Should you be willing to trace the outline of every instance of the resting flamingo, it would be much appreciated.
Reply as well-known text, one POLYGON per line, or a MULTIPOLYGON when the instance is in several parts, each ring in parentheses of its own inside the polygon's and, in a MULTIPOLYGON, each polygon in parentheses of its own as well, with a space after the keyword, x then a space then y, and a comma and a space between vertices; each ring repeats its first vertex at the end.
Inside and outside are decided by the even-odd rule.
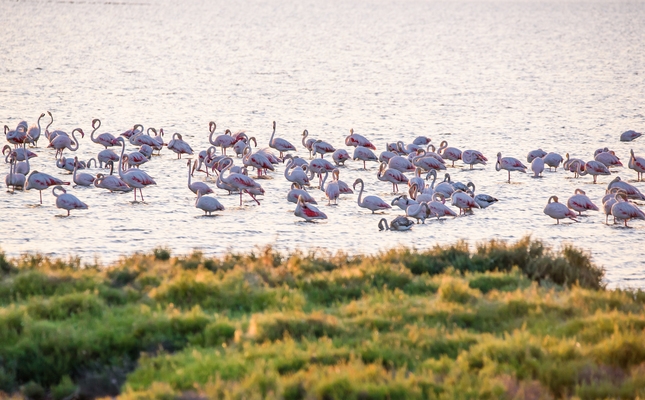
POLYGON ((364 189, 364 183, 362 179, 359 178, 355 180, 353 186, 354 190, 356 189, 356 185, 360 183, 361 185, 357 202, 359 207, 368 209, 372 211, 372 214, 379 210, 384 210, 391 209, 391 206, 378 197, 376 196, 367 196, 363 199, 362 196, 364 189))
POLYGON ((302 189, 300 185, 294 182, 291 186, 291 190, 287 193, 287 201, 293 203, 297 203, 300 196, 307 203, 318 204, 314 197, 307 192, 303 189, 302 189))
POLYGON ((269 147, 276 149, 280 154, 280 158, 282 158, 284 152, 291 151, 295 151, 296 147, 286 140, 281 138, 275 138, 276 124, 273 120, 273 131, 269 141, 269 147))
POLYGON ((344 165, 345 161, 350 159, 350 155, 348 153, 345 149, 338 149, 332 154, 332 158, 334 162, 337 166, 344 165))
POLYGON ((67 216, 70 216, 70 211, 74 209, 74 210, 83 209, 88 209, 88 206, 73 195, 66 193, 66 190, 61 185, 56 185, 52 190, 53 195, 56 197, 56 207, 58 208, 67 210, 67 216), (62 191, 62 194, 58 194, 57 191, 62 191))
POLYGON ((472 210, 474 208, 480 208, 479 204, 469 195, 465 192, 461 190, 457 190, 451 195, 452 204, 460 209, 460 216, 463 211, 464 215, 468 210, 472 210))
POLYGON ((558 225, 560 219, 569 218, 577 222, 576 218, 576 214, 572 211, 565 205, 558 202, 558 197, 554 195, 549 198, 546 206, 544 209, 544 213, 552 218, 556 219, 558 225))
POLYGON ((510 171, 520 171, 525 173, 527 167, 521 163, 518 159, 511 157, 506 157, 502 158, 501 152, 498 152, 497 156, 496 169, 498 171, 504 169, 508 171, 508 183, 510 183, 510 171))
POLYGON ((476 150, 465 150, 462 154, 462 160, 465 164, 470 165, 470 169, 472 170, 474 164, 481 164, 485 165, 488 160, 482 153, 476 150))
POLYGON ((642 175, 645 171, 645 158, 641 157, 635 157, 633 149, 630 149, 630 158, 628 163, 628 167, 633 170, 637 172, 637 181, 640 182, 642 178, 642 175))
POLYGON ((363 136, 359 134, 354 133, 353 128, 350 128, 350 134, 345 139, 345 145, 355 147, 365 147, 376 151, 376 148, 368 139, 363 136))
POLYGON ((321 140, 316 140, 312 145, 312 151, 315 158, 316 153, 320 154, 322 159, 324 156, 324 154, 331 153, 335 152, 336 150, 332 145, 328 143, 321 140))
POLYGON ((212 215, 213 212, 218 211, 222 211, 226 208, 216 199, 208 196, 204 196, 205 192, 200 189, 197 192, 197 198, 195 202, 195 207, 200 209, 204 211, 204 215, 212 215))
POLYGON ((95 180, 95 177, 87 173, 79 173, 77 172, 79 168, 80 164, 78 157, 74 157, 73 182, 78 186, 82 186, 87 187, 92 185, 95 180))
POLYGON ((615 179, 610 182, 607 189, 611 189, 615 187, 624 190, 626 194, 629 199, 641 200, 645 200, 645 196, 634 186, 624 181, 622 181, 620 177, 616 177, 615 179))
POLYGON ((115 141, 116 137, 110 133, 106 132, 99 135, 95 138, 94 137, 95 132, 100 128, 101 124, 101 120, 97 118, 92 121, 92 125, 93 129, 90 136, 91 141, 98 144, 102 145, 106 149, 115 145, 115 141))
POLYGON ((327 215, 309 203, 305 202, 304 198, 300 195, 294 214, 296 216, 305 219, 308 223, 318 219, 327 219, 327 215))
POLYGON ((543 157, 544 163, 544 164, 548 166, 550 171, 553 167, 556 171, 559 164, 563 162, 563 160, 562 156, 556 153, 552 152, 551 152, 547 154, 547 155, 543 157))
POLYGON ((233 160, 229 157, 224 159, 229 161, 228 165, 219 173, 218 180, 223 182, 233 187, 239 191, 240 197, 240 207, 242 204, 242 196, 244 192, 250 195, 255 202, 259 205, 261 203, 255 198, 254 194, 256 191, 260 194, 264 192, 260 185, 251 178, 240 173, 233 173, 229 171, 233 165, 233 160), (224 177, 225 172, 229 172, 228 177, 224 177))
POLYGON ((622 193, 618 193, 616 196, 617 201, 611 208, 611 214, 617 219, 624 221, 624 226, 628 227, 627 222, 632 219, 640 219, 645 220, 645 213, 641 210, 635 205, 628 200, 626 194, 622 193))
POLYGON ((582 211, 591 210, 599 211, 598 207, 594 204, 591 201, 584 191, 580 189, 576 189, 573 196, 570 197, 567 202, 567 207, 573 210, 578 212, 580 216, 582 211))
POLYGON ((179 156, 176 158, 180 159, 182 154, 186 154, 191 155, 193 154, 193 150, 188 143, 184 141, 182 135, 178 133, 174 133, 172 140, 168 143, 167 148, 174 152, 179 156))
POLYGON ((414 172, 416 168, 414 164, 406 157, 396 155, 396 156, 392 157, 387 161, 387 165, 389 169, 397 170, 403 173, 408 172, 414 172))
POLYGON ((124 181, 129 186, 134 189, 134 200, 136 203, 136 189, 139 189, 142 203, 144 200, 142 192, 142 188, 151 185, 157 185, 153 178, 149 176, 146 172, 136 168, 130 169, 124 172, 123 170, 124 160, 123 160, 125 149, 125 141, 123 137, 119 137, 115 140, 122 145, 120 165, 118 169, 120 179, 124 181))
POLYGON ((540 149, 530 151, 527 155, 527 162, 530 163, 536 158, 542 158, 546 156, 547 154, 547 152, 546 152, 540 148, 540 149))
POLYGON ((607 167, 622 167, 623 165, 619 158, 611 151, 604 151, 599 153, 594 156, 594 160, 599 162, 603 164, 607 167))
POLYGON ((642 133, 636 132, 632 130, 628 130, 628 131, 623 132, 620 137, 620 141, 627 142, 625 141, 630 141, 634 140, 642 135, 642 133))
POLYGON ((47 174, 39 172, 35 170, 30 173, 27 179, 25 190, 35 189, 39 191, 40 195, 40 204, 42 204, 42 191, 52 186, 59 185, 70 185, 70 182, 65 182, 59 179, 47 174))
POLYGON ((531 165, 531 169, 534 173, 533 178, 538 178, 541 176, 544 169, 544 159, 539 157, 537 157, 532 160, 531 165))
POLYGON ((593 176, 593 184, 597 183, 597 175, 610 175, 611 173, 607 167, 603 163, 593 160, 588 162, 584 165, 584 169, 577 173, 582 176, 589 174, 593 176))
POLYGON ((403 194, 393 199, 390 204, 393 206, 397 206, 404 211, 406 211, 409 206, 415 205, 419 205, 420 203, 415 200, 410 198, 405 194, 403 194))
POLYGON ((430 210, 427 201, 419 204, 411 204, 405 209, 407 217, 415 218, 418 224, 420 219, 425 225, 425 220, 428 216, 430 214, 430 210))
POLYGON ((205 195, 214 192, 206 183, 202 182, 192 182, 191 166, 192 164, 192 170, 196 169, 197 164, 196 160, 193 165, 190 159, 187 163, 188 169, 188 187, 192 192, 196 194, 200 192, 205 195))

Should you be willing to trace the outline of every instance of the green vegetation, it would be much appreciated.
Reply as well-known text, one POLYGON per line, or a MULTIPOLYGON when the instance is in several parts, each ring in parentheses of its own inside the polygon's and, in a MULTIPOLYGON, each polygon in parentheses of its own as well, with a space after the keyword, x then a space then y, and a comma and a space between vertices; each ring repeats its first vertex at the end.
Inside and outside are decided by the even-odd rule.
POLYGON ((481 245, 471 252, 465 243, 426 250, 393 250, 372 257, 314 252, 282 255, 267 247, 261 254, 233 254, 211 260, 196 252, 187 257, 172 257, 169 249, 156 249, 152 254, 127 257, 111 267, 83 266, 77 258, 58 260, 31 254, 12 261, 0 253, 0 393, 0 397, 43 399, 93 398, 118 395, 124 399, 233 398, 335 399, 578 398, 635 398, 645 396, 645 292, 604 289, 602 270, 591 263, 589 255, 567 245, 559 252, 527 237, 514 244, 492 241, 481 245))

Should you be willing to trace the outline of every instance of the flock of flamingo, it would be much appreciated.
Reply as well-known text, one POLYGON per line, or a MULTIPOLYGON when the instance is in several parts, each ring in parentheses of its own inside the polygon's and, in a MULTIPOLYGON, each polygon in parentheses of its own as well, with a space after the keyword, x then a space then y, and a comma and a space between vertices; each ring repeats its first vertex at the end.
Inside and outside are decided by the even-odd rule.
MULTIPOLYGON (((478 150, 460 150, 442 141, 437 149, 426 136, 421 136, 407 144, 401 141, 386 144, 386 149, 376 156, 376 146, 369 140, 351 129, 344 146, 355 148, 351 157, 348 151, 321 140, 310 138, 307 129, 302 134, 302 144, 309 153, 309 159, 285 153, 296 152, 296 147, 288 141, 276 136, 276 121, 267 148, 257 151, 252 150, 251 143, 257 148, 257 140, 242 131, 232 133, 229 129, 217 135, 215 122, 209 122, 208 148, 199 152, 196 160, 187 160, 188 188, 196 195, 195 206, 208 215, 225 209, 216 198, 208 195, 215 192, 206 182, 194 181, 195 173, 216 174, 216 188, 240 195, 240 205, 245 194, 261 205, 256 196, 265 194, 257 180, 249 176, 249 170, 255 169, 258 178, 276 172, 276 165, 284 165, 283 177, 292 185, 285 198, 296 205, 294 215, 309 222, 327 218, 326 214, 317 208, 313 191, 319 189, 325 193, 329 205, 336 204, 342 194, 352 194, 359 186, 357 204, 373 213, 398 207, 406 213, 389 222, 384 218, 379 221, 379 229, 403 231, 431 217, 458 216, 450 204, 464 214, 488 207, 499 200, 486 194, 475 194, 475 184, 452 181, 448 173, 437 183, 438 174, 460 161, 472 169, 475 164, 486 164, 488 159, 478 150), (362 162, 365 169, 367 161, 380 163, 376 179, 391 183, 396 197, 389 203, 374 195, 364 196, 364 181, 357 178, 351 186, 340 180, 340 168, 349 160, 362 162), (408 185, 401 195, 399 185, 408 185), (324 157, 330 154, 333 163, 324 157)), ((10 173, 4 178, 8 189, 39 190, 42 205, 42 191, 51 187, 57 207, 66 211, 87 209, 88 205, 62 187, 71 183, 31 168, 30 159, 37 156, 29 147, 36 147, 42 135, 49 142, 47 147, 55 150, 56 167, 71 172, 74 185, 100 188, 115 192, 133 192, 136 203, 137 191, 144 202, 142 189, 157 183, 144 169, 146 164, 165 147, 177 154, 177 158, 195 153, 178 132, 166 144, 163 129, 145 128, 139 124, 119 135, 98 132, 102 123, 98 118, 92 121, 91 141, 104 148, 88 162, 79 161, 78 157, 65 157, 65 151, 73 152, 77 150, 85 133, 81 127, 69 133, 61 130, 49 130, 54 120, 51 112, 40 114, 36 124, 31 127, 23 120, 13 131, 5 124, 4 131, 8 144, 2 149, 10 173), (95 176, 83 171, 92 168, 92 161, 95 168, 110 168, 95 176), (139 149, 126 154, 126 141, 139 149), (40 121, 47 116, 50 120, 43 132, 40 121), (110 148, 120 146, 120 154, 110 148)), ((604 148, 595 151, 592 161, 584 161, 537 149, 527 154, 528 167, 518 159, 497 154, 496 171, 507 170, 510 184, 512 171, 526 172, 529 167, 535 177, 540 176, 546 167, 557 169, 560 165, 575 176, 592 175, 595 184, 599 175, 611 175, 611 169, 624 167, 614 151, 604 148)), ((645 219, 645 213, 631 200, 645 200, 645 196, 634 186, 616 176, 608 185, 602 204, 607 224, 609 216, 626 224, 631 219, 645 219)), ((580 188, 565 203, 560 203, 558 196, 549 196, 544 214, 559 221, 566 218, 575 220, 582 212, 599 209, 580 188)), ((627 167, 636 171, 639 183, 645 168, 645 158, 636 156, 631 149, 627 167)), ((638 132, 628 131, 621 134, 620 141, 631 141, 641 136, 638 132)))

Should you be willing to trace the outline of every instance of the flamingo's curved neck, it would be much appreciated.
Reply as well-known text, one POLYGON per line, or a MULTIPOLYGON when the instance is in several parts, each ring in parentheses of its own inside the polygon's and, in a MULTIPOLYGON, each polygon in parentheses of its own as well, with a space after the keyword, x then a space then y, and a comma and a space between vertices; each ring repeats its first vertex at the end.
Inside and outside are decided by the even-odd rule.
POLYGON ((359 182, 361 186, 359 193, 358 200, 358 204, 361 205, 363 204, 362 200, 362 196, 364 188, 364 184, 363 181, 359 181, 359 182))

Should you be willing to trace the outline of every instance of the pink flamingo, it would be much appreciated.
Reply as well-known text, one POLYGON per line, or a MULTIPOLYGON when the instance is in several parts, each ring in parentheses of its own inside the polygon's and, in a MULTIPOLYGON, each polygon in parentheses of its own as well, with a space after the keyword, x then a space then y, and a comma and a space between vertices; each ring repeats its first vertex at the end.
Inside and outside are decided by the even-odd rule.
POLYGON ((9 174, 5 176, 5 183, 7 188, 11 186, 13 193, 17 187, 25 189, 25 183, 26 179, 25 175, 15 172, 15 158, 11 157, 8 162, 9 162, 10 166, 9 174))
POLYGON ((59 185, 70 185, 70 182, 65 182, 59 179, 47 174, 39 172, 35 170, 30 173, 30 174, 27 180, 26 190, 35 189, 39 191, 40 195, 40 204, 42 204, 42 191, 52 186, 59 185))
POLYGON ((316 153, 320 154, 322 159, 324 156, 324 154, 331 153, 335 152, 336 150, 332 145, 328 143, 321 140, 316 140, 312 145, 312 150, 314 157, 316 153))
POLYGON ((256 168, 259 178, 262 174, 262 170, 269 170, 274 171, 275 169, 273 165, 265 155, 259 152, 253 153, 250 146, 251 145, 247 145, 243 152, 244 154, 242 159, 243 165, 256 168))
POLYGON ((140 132, 143 132, 143 126, 140 124, 135 124, 133 128, 125 131, 119 135, 129 139, 134 135, 140 132))
POLYGON ((439 146, 438 152, 443 158, 452 161, 452 167, 454 167, 454 162, 458 160, 462 159, 462 151, 456 148, 452 147, 448 147, 448 142, 444 140, 440 144, 440 148, 439 146))
POLYGON ((611 214, 617 219, 624 221, 624 226, 628 228, 627 224, 630 219, 641 219, 645 220, 645 213, 632 203, 627 200, 626 194, 622 193, 618 193, 616 196, 617 201, 611 208, 611 214))
POLYGON ((12 150, 9 145, 5 145, 2 150, 2 152, 5 156, 5 160, 8 164, 8 158, 11 157, 15 158, 16 161, 25 161, 27 157, 30 159, 38 156, 37 154, 25 148, 17 148, 12 150))
POLYGON ((380 198, 376 196, 367 196, 363 199, 362 196, 364 189, 364 183, 362 179, 359 178, 355 180, 353 185, 353 189, 356 190, 356 185, 360 183, 361 187, 359 192, 358 201, 358 205, 359 207, 368 209, 372 211, 372 214, 379 210, 385 210, 393 208, 380 198))
POLYGON ((544 169, 544 159, 539 157, 537 157, 533 159, 531 163, 531 167, 530 167, 534 174, 533 178, 537 178, 541 176, 544 169))
POLYGON ((577 222, 576 218, 576 214, 563 204, 559 203, 557 196, 551 196, 548 201, 547 205, 544 209, 544 213, 552 218, 556 219, 558 225, 560 219, 569 218, 577 222))
POLYGON ((104 163, 106 164, 111 161, 115 162, 119 161, 119 157, 113 150, 109 149, 106 149, 98 153, 97 158, 99 162, 99 165, 102 169, 104 163))
POLYGON ((338 149, 332 154, 332 158, 334 162, 337 166, 344 165, 345 161, 350 159, 350 155, 348 153, 345 149, 338 149))
POLYGON ((555 168, 556 171, 559 164, 563 162, 563 160, 562 156, 556 153, 552 152, 551 152, 544 156, 543 158, 545 166, 546 164, 549 168, 550 171, 552 169, 550 168, 555 168))
POLYGON ((599 162, 603 164, 608 167, 618 167, 618 166, 622 167, 623 165, 619 158, 611 151, 603 151, 598 153, 594 156, 594 160, 599 162))
POLYGON ((41 133, 41 126, 40 121, 45 115, 45 113, 41 113, 37 121, 37 124, 30 127, 27 132, 27 142, 33 145, 37 146, 37 141, 39 140, 41 133))
POLYGON ((609 183, 608 188, 609 190, 615 187, 623 190, 626 194, 629 199, 641 200, 645 200, 645 196, 634 186, 624 181, 622 181, 620 177, 617 177, 609 183))
POLYGON ((418 145, 424 146, 427 145, 431 142, 431 139, 425 136, 418 136, 418 137, 414 139, 413 144, 418 145))
MULTIPOLYGON (((191 160, 188 160, 187 164, 188 168, 188 187, 192 192, 196 194, 199 192, 206 194, 213 193, 213 191, 206 183, 200 182, 191 182, 191 160)), ((197 165, 197 160, 192 165, 194 170, 197 165)))
MULTIPOLYGON (((328 205, 332 205, 331 204, 332 199, 336 205, 337 204, 337 200, 340 195, 340 189, 337 181, 334 179, 325 186, 326 181, 330 172, 326 171, 325 170, 325 174, 321 184, 321 189, 326 195, 328 199, 328 205)), ((334 177, 335 179, 335 175, 331 175, 334 177)))
POLYGON ((255 197, 253 193, 257 190, 260 194, 264 192, 260 185, 251 178, 245 175, 238 173, 231 173, 230 170, 233 165, 233 161, 229 156, 224 160, 229 160, 228 165, 219 173, 218 180, 231 186, 238 190, 240 195, 240 207, 242 204, 242 199, 243 191, 250 195, 259 206, 260 202, 255 197), (229 171, 229 175, 225 178, 224 176, 225 171, 229 171))
POLYGON ((407 217, 415 218, 418 224, 420 219, 425 225, 425 220, 428 216, 430 214, 430 210, 427 201, 419 204, 411 204, 405 209, 407 217))
POLYGON ((413 157, 412 162, 413 165, 422 169, 426 171, 436 170, 445 170, 446 168, 444 160, 440 161, 434 157, 429 155, 425 150, 421 149, 422 150, 417 151, 417 155, 413 157))
POLYGON ((582 171, 578 172, 581 176, 589 174, 593 176, 593 184, 597 183, 597 175, 610 175, 611 173, 607 167, 602 163, 594 160, 586 162, 582 171))
POLYGON ((498 152, 497 156, 496 169, 498 171, 504 169, 508 171, 508 183, 510 183, 510 171, 520 171, 525 173, 527 167, 521 163, 518 159, 511 157, 506 157, 502 158, 501 152, 498 152))
POLYGON ((408 184, 408 178, 401 172, 395 169, 388 168, 386 163, 382 163, 377 174, 377 179, 381 181, 386 181, 392 183, 393 189, 393 193, 398 192, 398 184, 408 184))
POLYGON ((273 131, 271 136, 269 140, 269 147, 273 148, 280 152, 280 158, 282 158, 284 152, 291 151, 295 151, 296 147, 286 140, 281 138, 274 138, 276 129, 276 123, 277 122, 273 121, 273 131))
POLYGON ((470 169, 472 170, 474 164, 481 164, 485 165, 488 160, 482 153, 476 150, 465 150, 462 154, 462 160, 465 164, 470 165, 470 169))
POLYGON ((474 208, 481 208, 474 198, 469 195, 461 190, 456 190, 452 195, 451 200, 452 198, 452 204, 460 209, 460 216, 462 212, 465 214, 467 210, 471 210, 474 208))
POLYGON ((209 125, 209 132, 210 130, 209 139, 209 143, 214 146, 219 147, 224 155, 226 155, 226 148, 233 147, 236 142, 236 140, 232 135, 231 131, 227 129, 224 134, 219 135, 213 140, 212 138, 215 133, 216 127, 216 123, 210 120, 209 125))
POLYGON ((201 189, 197 191, 197 198, 195 202, 195 207, 200 209, 204 211, 204 215, 212 215, 212 212, 225 210, 225 208, 217 199, 208 196, 204 196, 205 192, 204 193, 201 189))
POLYGON ((397 170, 403 173, 408 172, 414 172, 416 168, 410 160, 405 157, 396 155, 398 156, 391 157, 387 162, 388 168, 392 169, 397 170))
POLYGON ((122 146, 120 165, 118 169, 120 179, 124 181, 129 186, 134 189, 134 200, 136 203, 136 189, 139 189, 141 196, 141 201, 144 201, 142 192, 142 188, 151 185, 156 185, 156 182, 145 172, 141 170, 133 168, 123 172, 124 160, 123 160, 125 149, 125 141, 123 137, 120 137, 116 139, 122 146))
POLYGON ((352 189, 344 182, 340 180, 339 181, 339 176, 340 172, 338 168, 334 169, 332 173, 336 182, 337 182, 339 186, 340 194, 352 194, 354 193, 352 189))
POLYGON ((458 215, 445 204, 445 197, 442 193, 436 192, 432 196, 432 200, 428 204, 430 212, 430 215, 436 215, 438 220, 442 217, 449 216, 456 217, 458 215))
POLYGON ((353 160, 362 160, 364 163, 364 168, 366 171, 366 161, 377 161, 377 157, 376 156, 369 148, 362 146, 357 146, 354 151, 353 156, 353 160))
POLYGON ((82 202, 72 194, 68 194, 64 188, 60 185, 56 185, 52 190, 53 195, 56 197, 56 207, 58 208, 67 210, 67 216, 70 216, 70 211, 73 209, 77 210, 80 209, 88 209, 88 205, 82 202), (62 194, 57 194, 57 190, 62 191, 62 194))
POLYGON ((29 142, 30 139, 28 135, 27 130, 24 126, 20 125, 19 127, 14 130, 9 130, 9 128, 6 124, 4 127, 4 131, 7 141, 12 144, 16 147, 21 144, 25 143, 25 141, 29 142))
POLYGON ((643 134, 632 130, 628 130, 628 131, 623 132, 620 137, 620 141, 627 142, 627 141, 631 141, 641 136, 643 134))
POLYGON ((359 134, 355 134, 352 127, 349 135, 345 138, 345 142, 346 146, 359 147, 365 147, 376 151, 376 148, 368 139, 363 136, 359 134))
POLYGON ((301 141, 303 145, 310 153, 310 159, 314 158, 313 157, 312 153, 313 151, 312 146, 316 141, 316 139, 311 138, 307 139, 308 135, 309 135, 308 130, 305 129, 303 132, 301 141))
POLYGON ((101 121, 97 118, 92 121, 92 125, 93 129, 90 136, 91 141, 98 144, 102 145, 106 149, 115 145, 115 136, 107 132, 100 134, 95 138, 94 137, 95 132, 99 129, 101 125, 101 121))
POLYGON ((635 157, 633 149, 630 149, 630 158, 628 163, 628 167, 633 170, 637 171, 637 181, 640 182, 642 178, 642 175, 645 171, 645 158, 641 157, 635 157))
POLYGON ((327 219, 327 215, 309 203, 305 202, 304 198, 300 195, 294 214, 296 216, 304 219, 308 222, 311 222, 317 219, 327 219))
POLYGON ((179 156, 176 158, 180 159, 182 154, 186 154, 191 155, 193 154, 193 150, 187 142, 183 141, 182 135, 176 132, 173 136, 172 140, 168 143, 167 148, 174 152, 179 156))
POLYGON ((295 166, 293 169, 292 167, 294 163, 292 156, 288 154, 288 156, 284 158, 289 160, 286 165, 284 173, 284 178, 291 182, 296 183, 303 187, 305 186, 309 186, 310 182, 308 177, 305 171, 301 167, 295 166))
POLYGON ((573 196, 570 197, 567 202, 567 207, 573 210, 578 212, 580 216, 582 211, 591 210, 599 211, 598 207, 594 204, 591 201, 584 191, 580 189, 576 189, 573 196))
POLYGON ((254 143, 254 147, 257 147, 257 142, 255 137, 250 137, 247 139, 243 139, 238 141, 233 145, 233 149, 236 154, 236 156, 241 157, 245 156, 244 155, 244 151, 247 146, 250 147, 250 143, 252 142, 254 143))
POLYGON ((77 173, 78 168, 80 164, 78 160, 78 157, 74 157, 73 180, 76 185, 81 186, 87 187, 92 185, 96 178, 88 173, 77 173))
POLYGON ((300 185, 294 182, 291 186, 291 190, 287 193, 287 201, 293 203, 297 203, 300 196, 307 203, 317 204, 317 202, 314 197, 313 197, 303 189, 302 189, 300 185))
POLYGON ((77 151, 79 147, 79 143, 76 138, 74 133, 78 131, 81 135, 81 137, 84 137, 84 131, 80 128, 75 128, 71 133, 72 138, 66 135, 58 134, 50 143, 48 147, 56 149, 56 158, 62 156, 63 150, 67 148, 71 151, 77 151))
POLYGON ((546 156, 547 154, 547 152, 546 152, 541 149, 536 149, 538 150, 533 150, 528 153, 527 156, 527 162, 530 163, 536 158, 542 158, 546 156))

